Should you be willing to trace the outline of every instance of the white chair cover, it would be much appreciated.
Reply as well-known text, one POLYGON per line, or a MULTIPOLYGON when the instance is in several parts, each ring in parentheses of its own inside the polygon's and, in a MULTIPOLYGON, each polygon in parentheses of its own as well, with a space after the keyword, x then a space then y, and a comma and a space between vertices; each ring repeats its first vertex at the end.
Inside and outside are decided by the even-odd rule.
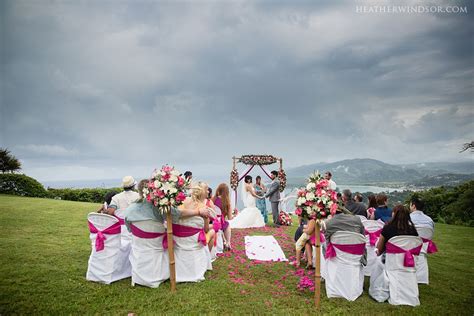
MULTIPOLYGON (((109 284, 118 280, 130 277, 131 273, 130 265, 124 266, 120 255, 121 239, 120 234, 107 234, 104 243, 104 249, 96 252, 95 244, 97 236, 97 233, 90 233, 90 239, 92 250, 88 263, 88 267, 86 277, 87 281, 92 281, 109 284)), ((118 219, 110 215, 95 213, 89 213, 87 217, 88 221, 92 223, 99 231, 107 228, 114 224, 118 223, 118 219)))
MULTIPOLYGON (((366 240, 367 260, 367 264, 364 268, 364 275, 366 276, 370 276, 374 265, 377 259, 377 256, 375 252, 376 247, 378 239, 373 247, 370 243, 369 237, 370 236, 366 235, 367 241, 366 240)), ((379 220, 366 220, 361 222, 363 223, 365 229, 369 232, 374 232, 379 230, 383 228, 384 224, 384 222, 379 220)))
MULTIPOLYGON (((326 292, 328 297, 342 297, 350 301, 353 301, 359 297, 363 291, 364 277, 361 260, 362 255, 356 255, 344 252, 336 248, 335 247, 336 255, 337 256, 326 260, 326 278, 325 276, 326 292)), ((361 234, 352 232, 340 231, 335 233, 331 237, 331 243, 336 244, 350 245, 355 244, 361 244, 366 242, 366 237, 361 234)))
MULTIPOLYGON (((211 253, 211 260, 213 261, 217 258, 217 254, 222 253, 223 253, 224 248, 223 245, 224 245, 223 240, 223 233, 221 229, 220 230, 216 232, 216 246, 212 248, 211 253)), ((217 217, 218 216, 220 220, 220 216, 222 216, 222 212, 220 208, 217 206, 214 207, 215 211, 217 217)))
MULTIPOLYGON (((427 259, 427 254, 428 242, 424 242, 419 256, 415 257, 416 265, 416 270, 417 282, 420 284, 429 284, 429 271, 427 259)), ((433 229, 430 227, 424 227, 416 226, 417 231, 420 237, 425 239, 432 240, 434 233, 433 229)))
MULTIPOLYGON (((149 287, 155 288, 170 277, 168 251, 163 248, 163 236, 152 238, 141 238, 132 234, 130 259, 132 270, 132 286, 138 284, 149 287)), ((136 227, 145 232, 154 233, 166 233, 163 223, 151 220, 146 220, 144 221, 138 221, 133 223, 136 227)))
POLYGON ((365 216, 359 215, 355 215, 358 217, 359 217, 362 223, 365 221, 367 221, 367 218, 365 216))
POLYGON ((131 248, 132 235, 128 230, 125 225, 123 213, 125 211, 121 209, 117 209, 114 214, 119 220, 120 221, 122 225, 121 232, 121 243, 119 259, 121 263, 120 263, 124 268, 125 269, 131 270, 130 256, 131 248))
MULTIPOLYGON (((326 279, 326 260, 324 254, 325 253, 324 251, 326 244, 326 242, 322 243, 321 242, 320 253, 321 251, 320 258, 320 269, 321 277, 324 279, 326 279)), ((315 267, 316 263, 316 250, 315 246, 312 246, 313 260, 313 267, 315 267)))
MULTIPOLYGON (((175 243, 176 279, 177 282, 198 282, 205 279, 204 275, 207 270, 212 270, 211 257, 208 247, 198 242, 198 234, 188 237, 181 237, 173 236, 175 243)), ((197 216, 186 218, 181 218, 177 224, 185 226, 200 228, 204 228, 204 222, 202 218, 197 216)))
MULTIPOLYGON (((420 304, 418 296, 419 295, 416 277, 416 272, 414 267, 404 267, 404 253, 396 254, 385 253, 385 265, 382 261, 382 258, 378 258, 373 268, 370 280, 369 295, 377 301, 382 302, 388 299, 390 304, 395 305, 407 305, 416 306, 420 304)), ((389 242, 403 249, 407 250, 415 248, 421 245, 422 241, 420 237, 412 236, 395 236, 389 240, 389 242)))

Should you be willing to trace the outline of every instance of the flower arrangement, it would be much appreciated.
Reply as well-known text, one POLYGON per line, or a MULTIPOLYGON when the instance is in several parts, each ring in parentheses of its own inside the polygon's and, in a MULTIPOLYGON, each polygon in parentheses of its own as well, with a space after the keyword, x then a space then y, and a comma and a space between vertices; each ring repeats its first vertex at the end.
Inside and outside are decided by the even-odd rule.
POLYGON ((287 213, 283 211, 280 211, 279 214, 279 222, 281 225, 290 226, 292 225, 292 220, 291 216, 287 213))
POLYGON ((238 186, 239 178, 238 173, 236 169, 234 169, 231 171, 230 180, 230 186, 232 190, 236 190, 238 186))
POLYGON ((163 212, 166 207, 176 207, 182 204, 186 197, 185 189, 189 184, 187 180, 180 176, 180 172, 170 166, 164 165, 159 171, 155 169, 152 174, 151 178, 149 179, 148 186, 143 189, 143 194, 148 202, 152 203, 163 212))
POLYGON ((337 192, 328 188, 328 181, 322 177, 319 172, 312 173, 308 180, 305 188, 298 190, 296 203, 295 204, 296 207, 295 214, 304 218, 314 217, 318 219, 327 218, 330 214, 334 215, 337 210, 340 206, 337 196, 337 192))
POLYGON ((281 168, 278 172, 278 177, 280 181, 280 192, 283 192, 285 190, 287 182, 286 174, 284 170, 282 169, 281 168))
POLYGON ((277 162, 278 160, 277 158, 271 155, 244 155, 239 158, 239 162, 249 165, 269 165, 277 162))

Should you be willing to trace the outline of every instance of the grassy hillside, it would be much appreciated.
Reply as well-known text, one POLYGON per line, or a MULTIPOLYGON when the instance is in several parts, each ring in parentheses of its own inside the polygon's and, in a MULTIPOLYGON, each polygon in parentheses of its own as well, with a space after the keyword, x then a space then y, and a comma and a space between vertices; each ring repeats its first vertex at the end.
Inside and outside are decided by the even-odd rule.
MULTIPOLYGON (((292 235, 296 227, 274 229, 237 230, 233 232, 235 250, 214 262, 214 270, 206 274, 207 281, 194 284, 178 284, 178 293, 170 295, 168 282, 156 289, 130 286, 130 279, 120 281, 108 286, 87 282, 85 278, 90 247, 85 214, 96 209, 99 205, 87 203, 16 197, 0 195, 1 250, 0 263, 0 314, 125 314, 129 312, 140 314, 198 314, 202 313, 221 314, 314 314, 312 293, 298 291, 296 287, 300 274, 309 274, 284 263, 257 264, 246 259, 243 246, 243 237, 247 234, 274 234, 288 257, 293 255, 292 235)), ((472 303, 474 286, 473 276, 474 242, 474 228, 437 224, 435 239, 441 252, 430 257, 431 285, 420 287, 421 306, 415 308, 377 303, 367 295, 367 278, 364 293, 355 303, 339 299, 327 299, 323 288, 322 312, 330 314, 433 314, 472 315, 474 311, 472 303)))

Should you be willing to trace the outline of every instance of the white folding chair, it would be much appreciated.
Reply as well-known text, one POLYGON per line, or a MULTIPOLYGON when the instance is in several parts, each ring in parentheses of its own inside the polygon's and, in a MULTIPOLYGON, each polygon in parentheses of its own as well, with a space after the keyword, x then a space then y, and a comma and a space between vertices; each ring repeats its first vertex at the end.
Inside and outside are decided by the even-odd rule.
POLYGON ((128 230, 125 225, 124 214, 123 215, 124 211, 123 209, 117 209, 114 214, 119 220, 122 228, 121 231, 121 238, 120 257, 119 261, 120 260, 122 265, 131 271, 131 265, 129 257, 130 257, 131 247, 132 234, 128 230))
MULTIPOLYGON (((174 253, 175 251, 176 273, 176 282, 198 282, 205 279, 204 275, 207 270, 212 270, 211 255, 207 246, 205 246, 198 241, 198 234, 188 237, 181 237, 173 236, 175 244, 174 253)), ((178 225, 200 228, 204 228, 204 222, 202 218, 197 216, 186 218, 179 219, 178 225)))
POLYGON ((163 223, 151 220, 132 222, 132 235, 130 259, 132 270, 132 286, 137 284, 153 288, 157 287, 163 282, 168 279, 170 275, 169 268, 169 263, 168 252, 163 246, 163 239, 166 233, 163 223))
POLYGON ((379 239, 374 237, 378 236, 376 235, 380 236, 381 230, 385 224, 381 221, 377 220, 366 220, 362 221, 366 234, 367 240, 366 244, 367 256, 367 264, 364 268, 364 276, 370 276, 374 265, 377 258, 375 251, 376 245, 379 239), (373 238, 371 244, 371 237, 373 238))
POLYGON ((416 276, 416 271, 414 265, 415 260, 413 257, 413 267, 406 265, 407 260, 406 256, 411 256, 407 253, 422 246, 422 241, 420 237, 402 235, 404 236, 396 236, 392 238, 387 242, 392 244, 399 249, 404 250, 399 253, 389 253, 386 243, 387 252, 385 254, 385 265, 380 258, 371 274, 370 282, 369 295, 379 302, 382 302, 388 299, 389 303, 393 305, 407 305, 416 306, 420 304, 418 296, 419 296, 418 287, 416 276))
MULTIPOLYGON (((363 293, 364 276, 361 261, 365 247, 366 239, 364 235, 358 233, 343 231, 338 231, 332 235, 330 243, 332 243, 337 256, 326 259, 326 276, 325 280, 326 288, 327 297, 342 297, 350 301, 357 299, 363 293), (357 245, 362 249, 362 254, 353 254, 337 248, 338 245, 344 246, 357 245)), ((328 242, 326 252, 330 246, 328 242)))
POLYGON ((417 282, 420 284, 429 284, 429 271, 427 259, 429 243, 433 241, 432 240, 434 233, 433 229, 430 227, 426 227, 416 226, 417 231, 420 237, 424 240, 422 249, 419 256, 416 259, 416 270, 417 282))
POLYGON ((130 277, 131 273, 130 266, 124 266, 121 260, 120 253, 121 240, 119 223, 118 219, 110 215, 95 213, 89 213, 87 217, 90 228, 90 239, 92 251, 89 258, 86 279, 92 281, 108 284, 118 280, 130 277), (103 250, 97 247, 101 239, 103 242, 103 250))

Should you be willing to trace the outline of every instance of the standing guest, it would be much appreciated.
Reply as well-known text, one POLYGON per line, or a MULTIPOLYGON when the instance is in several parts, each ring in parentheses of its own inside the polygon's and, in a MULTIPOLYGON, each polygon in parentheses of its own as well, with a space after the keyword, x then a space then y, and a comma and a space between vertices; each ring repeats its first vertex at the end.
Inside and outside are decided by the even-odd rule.
POLYGON ((221 219, 221 227, 224 233, 224 250, 231 250, 231 228, 228 221, 233 218, 232 213, 230 199, 230 194, 228 185, 224 183, 220 183, 216 189, 215 194, 212 200, 216 206, 220 208, 222 212, 221 219))
POLYGON ((350 211, 353 215, 360 215, 366 217, 367 215, 367 208, 363 203, 359 202, 355 202, 352 198, 352 194, 350 190, 349 189, 345 189, 342 193, 342 200, 346 209, 350 211))
POLYGON ((113 215, 119 218, 123 219, 123 213, 128 206, 139 198, 139 194, 134 191, 135 186, 137 183, 132 176, 125 176, 122 180, 122 186, 124 191, 114 196, 113 197, 110 204, 107 209, 107 213, 110 215, 113 215))
POLYGON ((368 205, 367 214, 367 218, 371 220, 374 220, 375 216, 375 211, 377 207, 377 205, 376 198, 374 194, 370 194, 368 197, 368 205))
POLYGON ((185 180, 191 182, 192 178, 193 175, 191 171, 186 171, 184 174, 184 176, 185 180))
MULTIPOLYGON (((256 202, 256 206, 260 211, 264 220, 266 226, 268 219, 266 205, 266 200, 264 199, 257 199, 256 202)), ((265 185, 261 182, 261 178, 262 177, 258 176, 256 178, 255 191, 257 195, 262 196, 263 196, 266 191, 265 185)))
POLYGON ((214 244, 214 240, 217 232, 212 228, 211 224, 211 220, 213 220, 217 217, 214 209, 214 205, 213 201, 209 197, 209 195, 212 194, 212 189, 210 189, 207 183, 203 182, 198 182, 197 187, 193 187, 193 193, 192 197, 200 206, 201 201, 210 212, 211 214, 209 218, 205 219, 204 223, 204 227, 206 234, 206 241, 208 245, 210 252, 214 244), (200 197, 198 199, 198 194, 201 190, 200 197), (197 190, 198 187, 200 190, 197 190))
POLYGON ((410 214, 408 208, 400 204, 399 204, 394 207, 393 212, 393 217, 383 228, 379 239, 377 245, 377 255, 381 255, 385 250, 385 246, 387 241, 396 236, 405 235, 418 236, 415 226, 410 218, 410 214))
POLYGON ((329 171, 327 171, 324 176, 327 181, 328 181, 328 188, 331 190, 335 191, 337 187, 336 183, 332 180, 332 173, 329 171))
POLYGON ((265 195, 266 198, 269 198, 271 204, 272 212, 272 216, 274 225, 278 227, 280 226, 279 219, 279 212, 280 190, 280 182, 277 177, 278 177, 278 173, 275 169, 271 173, 271 177, 272 181, 266 194, 265 195))
POLYGON ((424 206, 424 205, 423 201, 416 197, 412 197, 410 203, 410 217, 415 226, 422 227, 426 227, 430 228, 434 230, 434 223, 432 219, 423 212, 424 206))
POLYGON ((110 205, 110 204, 112 200, 113 196, 114 196, 118 193, 115 191, 110 191, 109 193, 108 191, 104 197, 104 202, 101 206, 97 211, 99 213, 107 213, 108 205, 110 205))
POLYGON ((389 222, 391 220, 392 216, 392 209, 387 206, 388 200, 387 196, 383 193, 379 193, 376 197, 377 209, 376 207, 374 218, 376 220, 380 219, 381 220, 385 223, 389 222))
MULTIPOLYGON (((129 231, 131 231, 130 224, 137 221, 150 220, 155 220, 163 223, 165 219, 165 215, 164 215, 151 203, 146 201, 145 197, 143 195, 143 190, 148 184, 149 180, 145 179, 140 181, 138 185, 138 189, 139 199, 132 203, 124 212, 125 223, 129 231)), ((208 208, 194 209, 178 209, 173 207, 171 210, 173 221, 177 221, 181 218, 191 217, 192 216, 199 216, 204 218, 208 218, 210 214, 208 208)))
POLYGON ((361 195, 358 191, 354 196, 354 201, 357 202, 361 203, 363 202, 363 198, 362 193, 361 195))

